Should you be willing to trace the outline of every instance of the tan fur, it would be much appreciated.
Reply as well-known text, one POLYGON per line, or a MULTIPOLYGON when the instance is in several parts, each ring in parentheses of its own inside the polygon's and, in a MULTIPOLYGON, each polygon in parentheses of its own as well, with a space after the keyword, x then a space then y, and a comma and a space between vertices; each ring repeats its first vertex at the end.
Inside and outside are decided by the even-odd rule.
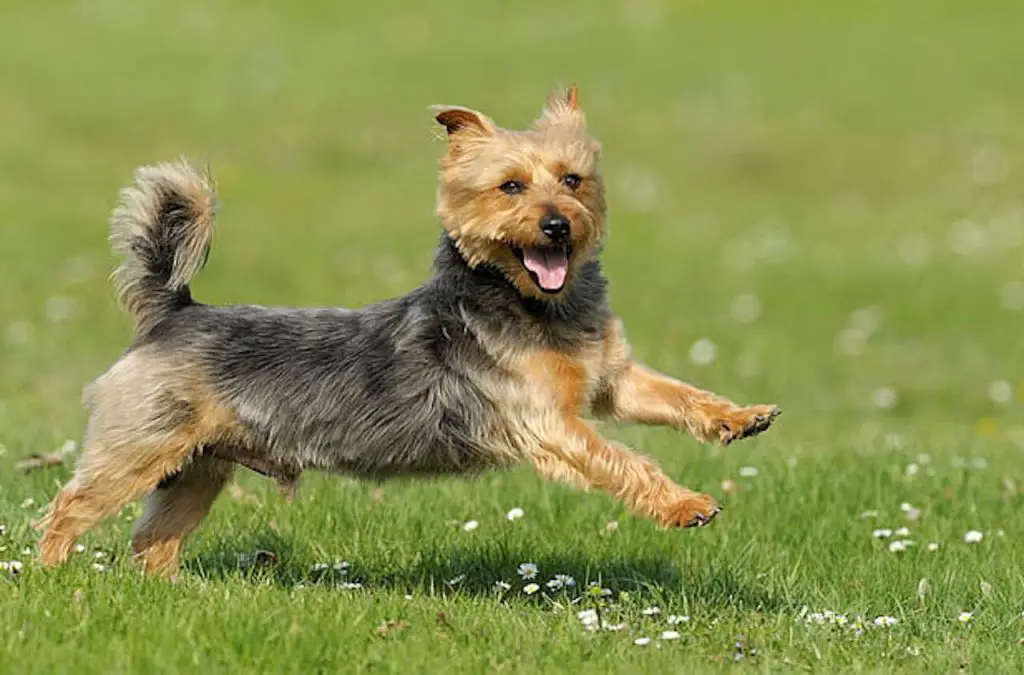
POLYGON ((162 480, 188 464, 194 451, 226 439, 236 439, 243 435, 233 416, 211 394, 203 375, 182 359, 153 354, 143 348, 126 356, 87 389, 86 402, 92 413, 83 448, 73 478, 56 496, 39 526, 45 532, 39 542, 42 563, 49 565, 63 563, 77 539, 104 518, 114 514, 127 503, 154 489, 162 480))
POLYGON ((628 359, 629 349, 620 324, 616 323, 609 332, 606 341, 606 353, 611 364, 600 399, 594 402, 598 413, 620 420, 643 424, 664 425, 687 431, 703 442, 718 441, 727 444, 741 437, 759 425, 768 423, 778 414, 777 407, 770 405, 738 406, 728 399, 669 377, 628 359))
POLYGON ((441 161, 437 213, 471 267, 486 262, 498 268, 524 296, 550 300, 553 296, 538 289, 509 247, 542 246, 547 242, 537 227, 538 220, 552 206, 569 218, 573 224, 567 288, 581 265, 595 256, 606 232, 604 186, 597 164, 601 146, 587 134, 577 95, 553 95, 533 130, 513 131, 500 128, 484 114, 462 107, 438 107, 437 121, 447 128, 450 138, 449 149, 441 161), (511 198, 496 188, 507 180, 521 180, 527 187, 524 193, 511 198), (583 180, 578 188, 572 191, 560 181, 568 173, 578 174, 583 180))
MULTIPOLYGON (((721 509, 714 499, 672 482, 651 459, 603 438, 585 416, 590 412, 618 419, 688 430, 699 439, 727 442, 765 430, 779 410, 773 406, 739 407, 726 399, 650 370, 632 360, 621 322, 608 312, 601 273, 593 263, 607 231, 604 187, 598 167, 600 145, 588 135, 577 88, 552 95, 531 130, 506 131, 480 112, 452 106, 436 109, 436 120, 446 128, 450 145, 441 163, 437 213, 462 256, 456 269, 481 266, 513 298, 514 320, 523 319, 525 330, 511 334, 489 323, 490 304, 462 324, 475 352, 481 347, 491 358, 451 362, 473 386, 462 391, 485 400, 484 413, 457 430, 472 440, 462 442, 483 456, 474 466, 506 466, 527 460, 546 478, 607 492, 637 513, 670 528, 709 523, 721 509), (512 248, 541 247, 547 243, 538 223, 552 208, 571 222, 567 281, 561 291, 543 291, 535 283, 512 248), (557 324, 555 304, 563 300, 577 273, 590 274, 583 289, 598 289, 587 320, 557 324), (512 196, 499 188, 508 180, 520 181, 526 189, 512 196), (522 296, 542 303, 522 302, 490 269, 498 270, 522 296), (580 184, 565 178, 576 173, 580 184)), ((46 566, 64 562, 78 537, 132 500, 149 493, 145 511, 135 527, 131 547, 149 573, 171 574, 177 569, 184 540, 207 513, 237 463, 272 476, 290 496, 303 468, 328 468, 337 448, 325 443, 319 464, 307 464, 281 446, 269 453, 232 413, 231 384, 217 389, 197 357, 196 342, 159 341, 157 332, 140 342, 85 391, 90 415, 83 451, 71 480, 55 497, 41 523, 40 556, 46 566)), ((114 214, 112 238, 126 260, 117 273, 119 291, 142 336, 191 301, 186 284, 201 266, 213 234, 214 190, 210 179, 181 162, 140 170, 114 214)), ((444 440, 424 447, 430 465, 441 464, 430 452, 445 453, 444 440)), ((292 421, 275 417, 269 436, 292 421)))
POLYGON ((165 295, 187 289, 187 284, 203 265, 213 238, 216 197, 212 179, 183 160, 144 167, 136 171, 134 184, 122 190, 119 202, 112 215, 110 239, 114 252, 122 257, 122 262, 113 275, 119 301, 133 317, 137 334, 145 333, 159 321, 164 311, 165 295), (183 199, 176 207, 177 230, 173 233, 176 252, 171 269, 161 278, 155 276, 135 249, 168 234, 164 232, 145 231, 147 228, 162 227, 165 218, 158 212, 167 194, 181 195, 183 199))
POLYGON ((134 554, 143 561, 144 568, 148 573, 172 574, 178 567, 179 557, 184 538, 195 529, 208 512, 213 502, 229 479, 234 469, 233 464, 209 457, 197 457, 170 486, 151 493, 146 502, 144 513, 136 523, 132 538, 132 546, 134 554))

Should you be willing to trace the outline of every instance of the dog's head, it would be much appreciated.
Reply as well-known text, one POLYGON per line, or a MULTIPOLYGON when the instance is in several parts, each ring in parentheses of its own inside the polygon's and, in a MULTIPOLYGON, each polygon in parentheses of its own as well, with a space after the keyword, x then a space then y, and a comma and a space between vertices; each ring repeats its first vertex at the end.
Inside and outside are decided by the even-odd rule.
POLYGON ((598 253, 605 230, 606 208, 603 183, 597 167, 601 145, 588 134, 576 86, 552 94, 539 118, 529 130, 509 130, 498 127, 487 115, 464 107, 437 106, 435 119, 446 129, 449 147, 440 164, 437 212, 464 259, 472 268, 485 263, 500 271, 522 296, 557 301, 571 284, 580 266, 598 253))

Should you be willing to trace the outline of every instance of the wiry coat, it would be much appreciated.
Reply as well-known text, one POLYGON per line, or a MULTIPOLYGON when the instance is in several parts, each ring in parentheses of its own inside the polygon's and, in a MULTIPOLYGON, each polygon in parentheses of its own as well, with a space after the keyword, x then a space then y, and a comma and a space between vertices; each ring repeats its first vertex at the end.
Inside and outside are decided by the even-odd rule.
POLYGON ((485 265, 470 269, 447 234, 442 235, 435 261, 433 278, 409 294, 357 310, 268 308, 249 306, 215 307, 194 303, 170 313, 134 346, 187 353, 189 362, 208 375, 216 396, 234 413, 244 434, 243 448, 219 450, 224 453, 247 454, 283 469, 314 469, 373 477, 477 471, 513 461, 512 451, 496 452, 495 423, 504 407, 494 382, 519 375, 507 372, 487 345, 532 346, 573 353, 588 343, 601 344, 610 318, 605 283, 596 261, 589 262, 563 302, 552 304, 521 297, 495 270, 485 265))
POLYGON ((211 178, 183 162, 140 168, 113 214, 111 240, 124 261, 115 276, 120 299, 133 318, 136 338, 126 353, 85 390, 90 417, 83 450, 73 477, 54 498, 41 525, 40 555, 45 564, 63 563, 77 538, 132 499, 148 493, 145 511, 136 525, 131 544, 149 571, 174 572, 184 538, 199 524, 238 463, 273 477, 288 488, 308 469, 376 478, 470 472, 527 461, 548 478, 603 490, 665 526, 703 525, 720 511, 714 499, 673 483, 651 460, 603 438, 583 416, 589 414, 688 430, 700 439, 727 442, 764 431, 779 412, 774 406, 741 406, 632 362, 620 321, 611 313, 598 259, 606 229, 604 186, 597 168, 600 146, 588 134, 575 89, 553 97, 532 130, 504 131, 482 114, 459 106, 438 108, 436 118, 448 132, 449 146, 441 165, 437 212, 444 227, 431 279, 406 295, 356 310, 208 306, 195 301, 187 284, 205 262, 213 238, 215 199, 211 178))

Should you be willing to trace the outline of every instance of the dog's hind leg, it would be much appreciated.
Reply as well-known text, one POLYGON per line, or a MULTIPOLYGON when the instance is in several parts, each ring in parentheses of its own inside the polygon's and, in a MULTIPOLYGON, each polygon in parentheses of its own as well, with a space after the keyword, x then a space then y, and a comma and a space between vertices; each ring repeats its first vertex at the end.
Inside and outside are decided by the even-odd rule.
POLYGON ((185 538, 198 526, 233 473, 234 464, 207 456, 199 456, 178 474, 163 481, 147 498, 144 513, 136 523, 132 537, 132 546, 135 556, 142 560, 144 568, 149 573, 172 574, 177 570, 182 546, 185 538))
POLYGON ((45 565, 56 565, 65 562, 76 540, 106 517, 117 513, 123 506, 156 487, 166 477, 175 472, 187 461, 195 446, 186 434, 159 444, 117 443, 108 438, 87 440, 73 477, 59 492, 50 505, 39 526, 43 533, 39 543, 40 560, 45 565))
POLYGON ((39 543, 41 562, 47 566, 64 562, 76 540, 106 517, 115 513, 126 504, 155 489, 165 479, 185 467, 197 450, 231 430, 231 417, 207 391, 196 369, 180 359, 174 360, 155 352, 141 349, 128 354, 86 390, 86 402, 91 411, 83 452, 76 465, 74 476, 57 494, 39 525, 43 533, 39 543))

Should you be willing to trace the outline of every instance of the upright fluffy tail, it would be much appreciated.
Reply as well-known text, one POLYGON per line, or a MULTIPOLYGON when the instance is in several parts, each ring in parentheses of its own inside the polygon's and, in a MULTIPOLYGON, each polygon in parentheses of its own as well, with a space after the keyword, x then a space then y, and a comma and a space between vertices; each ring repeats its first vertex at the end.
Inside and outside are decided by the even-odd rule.
POLYGON ((216 196, 211 178, 183 161, 138 168, 134 175, 134 184, 122 190, 118 204, 112 214, 110 239, 114 250, 123 259, 114 276, 120 302, 133 318, 137 335, 144 335, 171 313, 193 303, 188 283, 205 263, 213 237, 216 196))

